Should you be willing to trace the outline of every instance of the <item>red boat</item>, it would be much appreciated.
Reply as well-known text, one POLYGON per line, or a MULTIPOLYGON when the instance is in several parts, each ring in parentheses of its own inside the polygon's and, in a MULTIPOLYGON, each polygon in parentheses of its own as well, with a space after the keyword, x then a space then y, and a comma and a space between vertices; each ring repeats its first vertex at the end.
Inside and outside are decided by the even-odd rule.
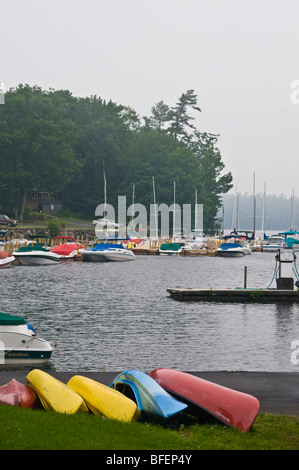
POLYGON ((53 247, 50 251, 55 253, 62 259, 72 259, 77 255, 78 249, 81 249, 85 247, 80 243, 76 243, 74 238, 70 237, 58 236, 55 237, 54 238, 54 243, 58 240, 65 240, 65 242, 53 247))
POLYGON ((0 269, 3 268, 5 268, 9 266, 15 261, 15 257, 10 254, 9 252, 5 251, 0 251, 0 269))
POLYGON ((154 379, 169 393, 176 398, 188 404, 187 413, 198 416, 202 416, 207 413, 213 416, 228 426, 236 428, 243 432, 247 432, 253 424, 259 411, 260 406, 259 402, 254 396, 225 387, 208 381, 191 374, 171 369, 160 368, 153 370, 148 374, 154 379))
POLYGON ((28 386, 21 383, 14 379, 13 378, 10 382, 0 387, 0 404, 4 404, 8 405, 17 406, 24 408, 29 408, 34 409, 40 407, 40 401, 37 394, 33 389, 28 386))

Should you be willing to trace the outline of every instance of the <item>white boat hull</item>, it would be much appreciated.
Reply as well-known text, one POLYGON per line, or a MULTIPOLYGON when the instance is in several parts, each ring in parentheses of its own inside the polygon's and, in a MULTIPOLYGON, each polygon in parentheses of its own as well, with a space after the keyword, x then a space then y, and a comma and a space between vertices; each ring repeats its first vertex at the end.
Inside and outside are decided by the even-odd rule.
POLYGON ((2 269, 10 267, 13 262, 15 261, 15 257, 14 256, 10 256, 4 259, 0 259, 0 269, 2 269))
POLYGON ((283 244, 279 245, 263 245, 263 249, 262 247, 263 252, 276 252, 280 249, 284 249, 283 244))
POLYGON ((14 255, 17 260, 23 265, 49 265, 58 264, 60 260, 60 258, 57 254, 53 253, 33 252, 35 253, 20 253, 14 252, 14 255))
POLYGON ((221 250, 217 249, 216 254, 217 256, 222 257, 241 257, 245 256, 245 251, 243 250, 221 250))
POLYGON ((133 252, 129 250, 122 249, 100 250, 96 251, 88 250, 79 250, 82 256, 84 261, 101 262, 109 262, 118 261, 116 262, 122 261, 122 262, 135 260, 136 258, 133 252))
POLYGON ((181 254, 182 252, 182 250, 173 251, 171 250, 159 250, 159 255, 166 256, 177 256, 181 254))
POLYGON ((52 344, 30 333, 26 325, 14 326, 4 326, 0 325, 0 366, 15 365, 31 365, 44 364, 48 362, 54 349, 52 344))

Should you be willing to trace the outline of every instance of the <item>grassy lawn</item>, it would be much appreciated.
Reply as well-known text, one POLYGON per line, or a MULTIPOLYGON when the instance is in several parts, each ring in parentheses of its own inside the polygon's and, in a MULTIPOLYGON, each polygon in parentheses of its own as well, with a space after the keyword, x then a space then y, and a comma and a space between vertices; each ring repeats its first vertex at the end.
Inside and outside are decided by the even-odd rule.
POLYGON ((178 450, 182 451, 201 450, 299 450, 299 417, 282 416, 260 413, 250 431, 246 433, 227 427, 218 422, 213 424, 201 424, 189 419, 166 426, 144 422, 124 423, 110 420, 92 415, 67 415, 41 410, 28 410, 10 406, 0 405, 0 450, 157 450, 178 450))

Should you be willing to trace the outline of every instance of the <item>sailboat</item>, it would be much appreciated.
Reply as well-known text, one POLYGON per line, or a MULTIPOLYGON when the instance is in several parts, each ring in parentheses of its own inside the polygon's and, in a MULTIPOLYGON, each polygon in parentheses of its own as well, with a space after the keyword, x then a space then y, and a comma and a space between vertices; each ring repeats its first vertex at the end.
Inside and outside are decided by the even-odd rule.
POLYGON ((188 240, 189 248, 189 249, 193 250, 206 249, 208 245, 208 240, 206 236, 204 235, 203 230, 203 226, 202 211, 201 211, 197 201, 197 190, 195 190, 195 227, 191 234, 191 235, 188 240))

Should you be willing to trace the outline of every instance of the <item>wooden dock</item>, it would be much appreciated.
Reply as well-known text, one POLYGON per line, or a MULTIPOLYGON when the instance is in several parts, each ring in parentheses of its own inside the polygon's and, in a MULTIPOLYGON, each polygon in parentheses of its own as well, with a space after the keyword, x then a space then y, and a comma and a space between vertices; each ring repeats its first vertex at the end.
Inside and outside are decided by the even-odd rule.
POLYGON ((211 289, 189 288, 167 288, 167 291, 173 299, 184 301, 194 301, 217 302, 224 302, 231 303, 235 302, 242 303, 290 303, 299 302, 299 290, 263 289, 241 288, 211 289))

